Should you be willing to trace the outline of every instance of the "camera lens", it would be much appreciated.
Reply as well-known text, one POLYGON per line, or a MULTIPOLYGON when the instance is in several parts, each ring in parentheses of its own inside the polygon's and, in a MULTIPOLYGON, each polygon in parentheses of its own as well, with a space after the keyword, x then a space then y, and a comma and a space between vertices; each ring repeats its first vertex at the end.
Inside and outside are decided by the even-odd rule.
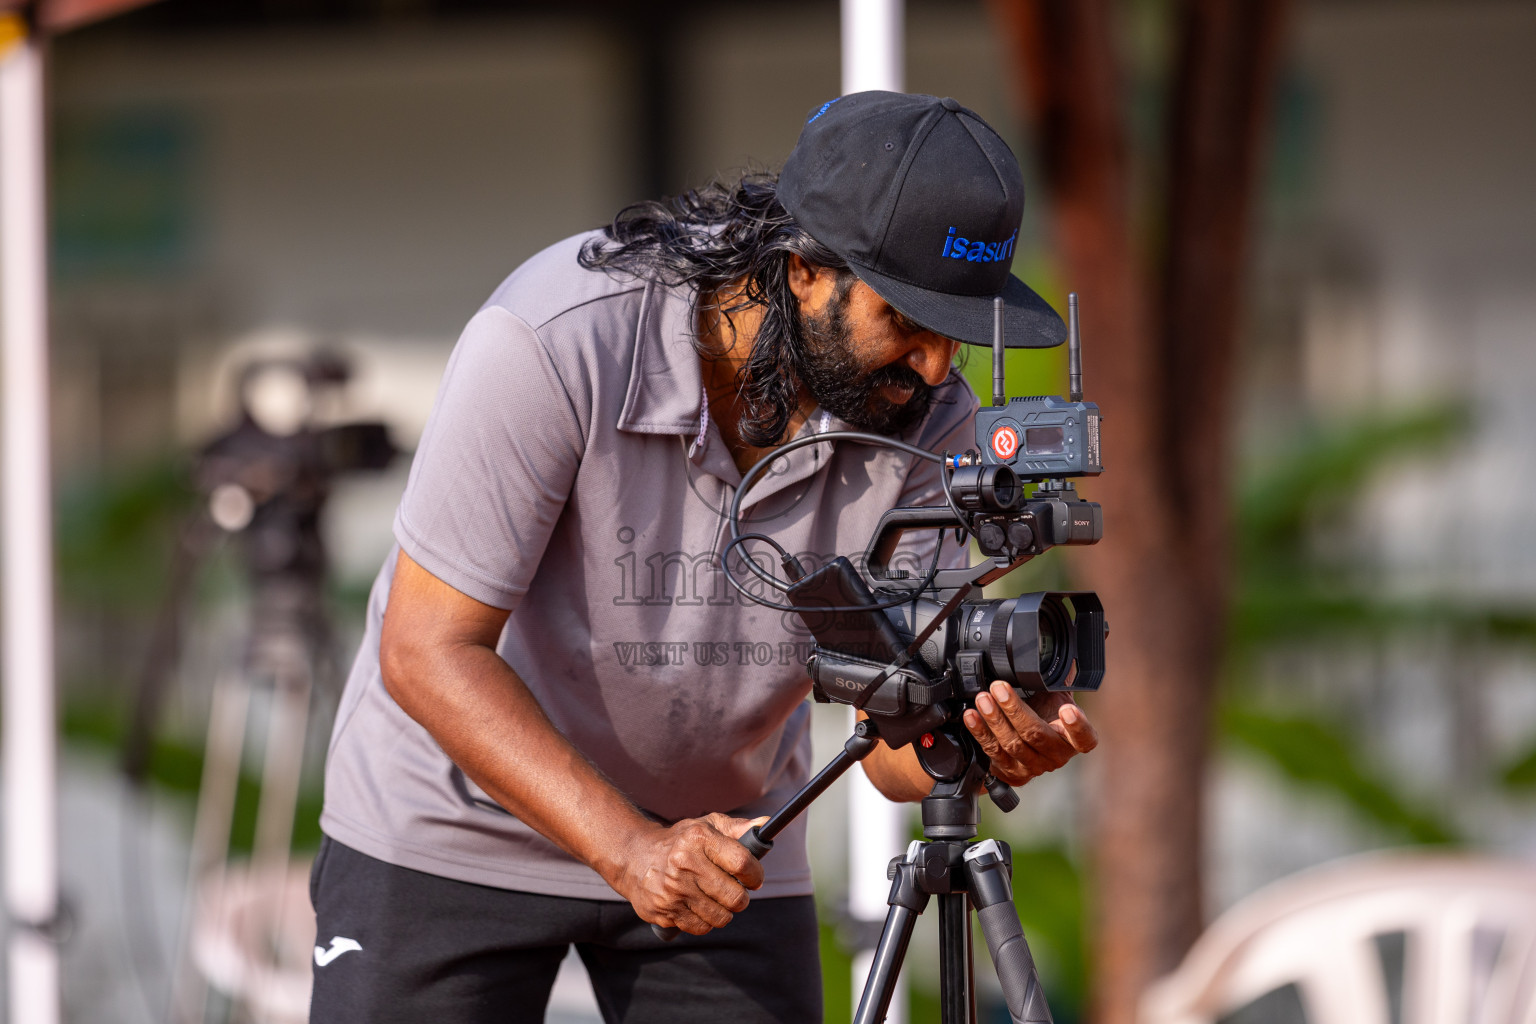
POLYGON ((961 650, 979 650, 985 653, 984 675, 987 681, 999 679, 1025 689, 1041 689, 1065 684, 1076 657, 1076 624, 1061 596, 1055 593, 1038 592, 1011 599, 978 602, 965 613, 963 629, 959 636, 961 650))
POLYGON ((1103 679, 1105 623, 1097 596, 1087 592, 1033 592, 1016 598, 984 600, 963 606, 956 614, 955 649, 950 656, 958 671, 967 695, 998 679, 1024 690, 1096 690, 1103 679))
POLYGON ((1049 594, 1041 603, 1036 618, 1036 627, 1038 631, 1038 669, 1041 680, 1047 686, 1054 686, 1063 682, 1072 660, 1073 636, 1073 624, 1061 599, 1049 594))

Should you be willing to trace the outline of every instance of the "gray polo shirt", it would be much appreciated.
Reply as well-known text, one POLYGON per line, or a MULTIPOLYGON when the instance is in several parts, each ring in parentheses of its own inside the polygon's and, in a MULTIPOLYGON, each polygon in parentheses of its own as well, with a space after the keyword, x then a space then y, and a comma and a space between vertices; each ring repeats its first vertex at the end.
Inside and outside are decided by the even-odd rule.
MULTIPOLYGON (((741 476, 705 407, 690 292, 579 268, 580 235, 537 254, 509 277, 468 324, 453 353, 395 520, 397 544, 430 573, 476 600, 512 611, 496 649, 536 696, 556 727, 641 808, 666 821, 721 810, 746 818, 770 812, 807 779, 810 768, 808 685, 803 666, 810 638, 796 617, 745 601, 722 578, 719 559, 729 534, 725 516, 741 476)), ((491 800, 390 697, 381 681, 377 648, 396 556, 391 553, 373 586, 364 638, 340 703, 327 763, 322 828, 334 839, 385 862, 465 881, 523 891, 602 899, 619 898, 603 880, 491 800)), ((890 506, 941 502, 937 465, 881 449, 830 441, 795 452, 746 496, 747 529, 765 532, 815 565, 837 554, 860 555, 880 514, 890 506)), ((930 450, 972 447, 975 394, 952 372, 928 417, 905 438, 930 450)), ((811 893, 802 816, 765 860, 764 897, 811 893)), ((804 431, 847 429, 838 419, 817 413, 804 431)), ((911 544, 912 560, 931 558, 932 535, 911 544)))

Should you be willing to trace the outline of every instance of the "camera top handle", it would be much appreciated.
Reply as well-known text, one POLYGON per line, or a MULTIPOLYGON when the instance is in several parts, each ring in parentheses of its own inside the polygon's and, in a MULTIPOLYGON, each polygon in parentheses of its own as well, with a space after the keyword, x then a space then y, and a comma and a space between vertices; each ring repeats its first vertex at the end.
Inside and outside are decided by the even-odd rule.
MULTIPOLYGON (((963 528, 963 524, 950 508, 945 506, 896 507, 886 511, 879 521, 864 555, 865 571, 874 580, 898 584, 909 578, 902 570, 892 572, 888 566, 905 532, 922 529, 963 528)), ((972 567, 940 570, 933 576, 932 587, 942 593, 948 593, 968 584, 974 587, 984 587, 1022 566, 1035 555, 1031 554, 1011 560, 1002 557, 992 558, 972 567)))

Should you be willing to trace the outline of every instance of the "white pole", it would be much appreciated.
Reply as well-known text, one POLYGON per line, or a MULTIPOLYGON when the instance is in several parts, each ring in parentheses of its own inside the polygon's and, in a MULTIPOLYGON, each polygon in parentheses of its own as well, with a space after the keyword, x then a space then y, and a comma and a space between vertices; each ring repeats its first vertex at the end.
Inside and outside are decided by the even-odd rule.
POLYGON ((869 90, 904 91, 904 19, 903 0, 841 0, 842 94, 869 90))
POLYGON ((8 918, 9 1020, 14 1024, 56 1024, 61 1016, 58 950, 45 931, 58 911, 56 772, 56 716, 54 695, 51 494, 49 463, 48 369, 42 53, 20 16, 0 16, 0 341, 3 345, 2 393, 3 475, 0 492, 3 503, 3 627, 3 727, 0 772, 3 776, 4 852, 4 895, 8 918))
MULTIPOLYGON (((849 913, 855 920, 873 922, 885 919, 890 884, 885 871, 891 858, 901 853, 907 844, 907 807, 884 799, 861 772, 851 772, 849 828, 849 913)), ((904 90, 904 9, 902 0, 841 0, 842 94, 878 89, 899 92, 904 90)), ((852 969, 853 1001, 856 1008, 873 958, 873 948, 856 953, 852 969)), ((907 1016, 904 979, 899 982, 886 1019, 889 1024, 904 1024, 907 1016)), ((850 711, 850 731, 854 719, 850 711)))

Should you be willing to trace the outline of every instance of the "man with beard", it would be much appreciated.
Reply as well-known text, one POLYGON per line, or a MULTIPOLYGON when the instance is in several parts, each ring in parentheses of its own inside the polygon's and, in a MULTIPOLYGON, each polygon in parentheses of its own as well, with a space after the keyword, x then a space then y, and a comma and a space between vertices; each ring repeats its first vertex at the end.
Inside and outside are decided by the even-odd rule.
MULTIPOLYGON (((932 451, 970 447, 977 399, 951 365, 960 343, 988 344, 993 296, 1003 295, 1011 344, 1053 346, 1065 333, 1056 312, 1008 272, 1024 201, 1016 159, 983 120, 950 99, 863 92, 816 110, 782 171, 627 208, 607 229, 554 245, 516 270, 468 324, 449 364, 394 524, 398 544, 373 587, 365 636, 338 712, 327 768, 323 843, 311 880, 318 922, 313 1021, 495 1021, 540 1019, 559 963, 574 943, 608 1021, 813 1021, 821 1018, 817 933, 802 819, 780 836, 773 856, 759 863, 734 840, 804 783, 810 769, 805 632, 796 619, 739 597, 723 579, 727 513, 745 469, 786 439, 848 428, 885 433, 932 451), (651 922, 689 932, 670 945, 652 935, 651 922)), ((812 565, 863 547, 885 508, 942 501, 939 468, 894 452, 834 440, 793 451, 743 497, 744 520, 812 565)), ((1017 786, 1095 745, 1094 729, 1063 694, 1026 705, 1000 682, 965 717, 1001 780, 1017 786)), ((930 786, 911 751, 878 748, 863 765, 891 799, 919 800, 930 786)), ((905 554, 919 571, 936 556, 932 533, 905 554)))

